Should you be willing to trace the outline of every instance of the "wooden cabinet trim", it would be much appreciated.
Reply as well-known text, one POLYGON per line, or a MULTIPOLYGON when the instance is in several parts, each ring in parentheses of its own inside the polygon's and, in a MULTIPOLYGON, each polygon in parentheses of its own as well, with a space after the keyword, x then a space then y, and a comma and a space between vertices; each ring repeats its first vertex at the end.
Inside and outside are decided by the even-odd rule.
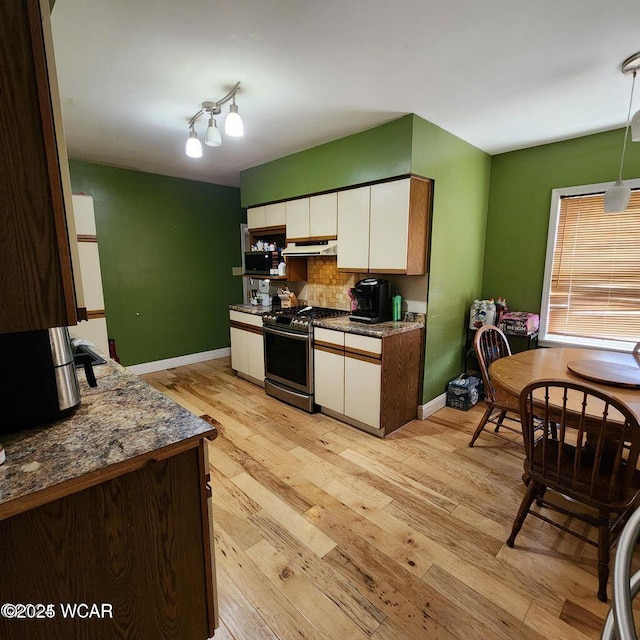
POLYGON ((263 234, 273 234, 271 235, 279 234, 286 235, 286 226, 278 226, 266 227, 262 227, 250 228, 249 231, 252 235, 257 236, 263 234))
POLYGON ((404 274, 408 274, 408 270, 406 269, 370 269, 369 268, 368 273, 394 274, 398 274, 400 275, 404 274))
POLYGON ((344 356, 345 352, 344 347, 335 344, 323 342, 323 341, 314 340, 314 349, 341 356, 344 356))
POLYGON ((410 200, 406 275, 417 275, 426 273, 428 265, 430 229, 432 201, 432 181, 413 179, 410 182, 410 200))
POLYGON ((382 358, 382 354, 379 354, 358 349, 351 347, 345 347, 345 356, 354 359, 360 360, 374 364, 381 364, 382 358))
POLYGON ((315 241, 319 242, 322 241, 337 240, 337 235, 332 235, 328 236, 314 236, 295 238, 288 237, 287 240, 289 242, 304 242, 315 241))
POLYGON ((230 321, 230 326, 237 329, 257 334, 262 335, 263 332, 261 327, 256 326, 243 323, 233 320, 230 321))
POLYGON ((106 314, 104 309, 99 309, 97 310, 87 310, 86 314, 87 316, 87 320, 97 319, 106 317, 106 314))
POLYGON ((219 625, 219 615, 217 597, 217 585, 215 563, 214 532, 213 527, 212 499, 211 491, 208 450, 209 441, 204 438, 200 443, 198 459, 200 477, 202 478, 200 486, 203 539, 203 548, 206 583, 206 590, 209 638, 214 636, 215 630, 219 625))

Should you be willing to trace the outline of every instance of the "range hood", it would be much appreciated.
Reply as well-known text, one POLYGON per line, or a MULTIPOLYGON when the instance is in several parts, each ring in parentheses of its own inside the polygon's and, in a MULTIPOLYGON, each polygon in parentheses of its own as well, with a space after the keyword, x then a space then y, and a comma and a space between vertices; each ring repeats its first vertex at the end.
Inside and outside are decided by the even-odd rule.
POLYGON ((286 248, 282 251, 282 255, 294 257, 305 257, 320 256, 337 255, 337 240, 331 240, 317 241, 310 240, 297 242, 287 244, 286 248))

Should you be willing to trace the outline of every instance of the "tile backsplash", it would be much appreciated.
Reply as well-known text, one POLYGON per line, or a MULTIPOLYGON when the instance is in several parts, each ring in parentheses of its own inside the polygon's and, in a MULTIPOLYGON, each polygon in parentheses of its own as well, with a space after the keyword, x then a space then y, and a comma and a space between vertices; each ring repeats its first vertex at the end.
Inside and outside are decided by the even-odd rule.
MULTIPOLYGON (((350 273, 338 272, 336 256, 319 256, 307 258, 307 282, 287 282, 289 287, 296 295, 300 304, 350 310, 350 300, 347 293, 347 289, 354 286, 359 279, 378 276, 364 273, 350 273)), ((414 321, 423 319, 426 312, 427 275, 418 276, 390 275, 384 274, 380 277, 390 280, 391 294, 400 293, 403 297, 402 310, 406 320, 414 321)), ((272 293, 275 294, 277 289, 277 281, 272 281, 272 293)))
POLYGON ((362 274, 337 272, 337 258, 333 256, 320 256, 307 258, 307 280, 299 293, 298 297, 305 300, 310 304, 317 306, 350 310, 350 300, 347 293, 347 289, 354 286, 357 281, 362 278, 362 274))

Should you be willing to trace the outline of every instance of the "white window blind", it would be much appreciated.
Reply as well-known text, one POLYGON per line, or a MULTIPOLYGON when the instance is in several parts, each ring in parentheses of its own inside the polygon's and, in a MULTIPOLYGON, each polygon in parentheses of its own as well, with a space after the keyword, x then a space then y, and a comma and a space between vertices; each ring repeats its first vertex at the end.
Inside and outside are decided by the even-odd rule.
POLYGON ((604 194, 561 197, 549 293, 547 333, 550 337, 565 336, 625 342, 640 340, 640 189, 632 192, 631 200, 625 214, 604 214, 604 194))

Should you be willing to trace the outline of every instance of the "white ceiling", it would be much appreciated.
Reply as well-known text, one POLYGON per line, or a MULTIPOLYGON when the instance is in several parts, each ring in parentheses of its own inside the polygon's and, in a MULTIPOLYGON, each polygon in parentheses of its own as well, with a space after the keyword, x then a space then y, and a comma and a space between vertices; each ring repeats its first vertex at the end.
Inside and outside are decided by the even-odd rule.
MULTIPOLYGON (((624 126, 632 80, 619 71, 621 61, 640 49, 640 1, 628 0, 280 0, 57 0, 52 15, 56 60, 69 155, 74 158, 213 183, 238 185, 238 171, 413 113, 415 113, 491 154, 624 126), (188 121, 204 100, 218 100, 238 81, 242 82, 237 102, 246 127, 244 139, 223 138, 222 148, 204 148, 204 157, 196 161, 184 155, 188 121)), ((206 123, 204 116, 196 127, 202 140, 206 123)))

